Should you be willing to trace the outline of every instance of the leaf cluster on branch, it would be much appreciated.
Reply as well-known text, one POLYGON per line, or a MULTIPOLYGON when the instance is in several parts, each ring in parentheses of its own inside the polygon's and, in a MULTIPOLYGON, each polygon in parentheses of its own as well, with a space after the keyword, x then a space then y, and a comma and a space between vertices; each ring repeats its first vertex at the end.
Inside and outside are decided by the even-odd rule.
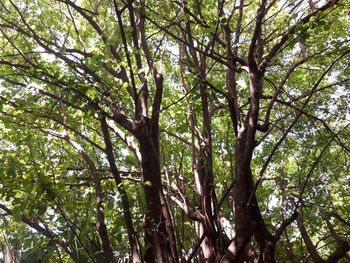
POLYGON ((21 257, 24 262, 119 262, 124 259, 134 263, 143 262, 345 262, 350 259, 349 192, 350 114, 348 104, 350 97, 349 83, 350 41, 349 8, 345 1, 211 0, 176 1, 130 0, 40 0, 5 0, 0 2, 0 227, 3 232, 0 242, 4 257, 21 257))

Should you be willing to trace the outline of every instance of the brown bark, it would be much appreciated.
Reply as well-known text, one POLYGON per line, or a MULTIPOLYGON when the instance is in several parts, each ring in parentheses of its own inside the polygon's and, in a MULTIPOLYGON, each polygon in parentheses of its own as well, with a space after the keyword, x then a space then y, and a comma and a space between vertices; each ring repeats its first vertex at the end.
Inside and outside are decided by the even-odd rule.
POLYGON ((128 236, 132 261, 133 263, 137 263, 141 262, 140 255, 137 244, 137 239, 135 231, 133 225, 132 217, 131 215, 129 202, 126 191, 125 191, 121 177, 116 165, 113 153, 111 140, 109 134, 107 123, 105 117, 101 121, 101 126, 103 134, 106 147, 105 150, 107 157, 108 162, 120 195, 122 202, 123 212, 125 220, 128 236))
POLYGON ((339 237, 339 235, 334 231, 333 227, 329 221, 329 219, 332 214, 327 214, 325 218, 326 224, 330 232, 332 237, 333 237, 337 244, 336 249, 324 260, 319 254, 317 250, 317 248, 313 243, 304 225, 303 218, 299 216, 297 219, 297 224, 303 239, 310 255, 313 261, 317 263, 334 263, 346 256, 346 254, 350 249, 350 245, 346 241, 339 237))
POLYGON ((217 262, 222 257, 222 249, 220 245, 219 234, 217 230, 219 226, 216 224, 217 220, 217 213, 216 209, 217 205, 215 193, 213 186, 214 183, 213 176, 212 151, 211 122, 209 113, 208 98, 206 87, 205 85, 201 84, 200 89, 200 93, 202 106, 203 124, 202 139, 205 145, 200 149, 199 171, 199 177, 202 191, 200 199, 201 201, 201 206, 205 220, 204 223, 204 228, 207 232, 207 235, 204 240, 207 252, 208 262, 217 262))
MULTIPOLYGON (((207 85, 203 82, 199 83, 199 87, 201 102, 202 124, 202 129, 199 141, 200 148, 199 151, 199 156, 194 159, 196 172, 198 174, 200 201, 200 206, 204 220, 200 224, 201 229, 200 234, 205 234, 202 246, 203 253, 208 262, 219 262, 221 259, 224 252, 224 246, 225 234, 220 231, 220 225, 218 224, 217 201, 214 186, 212 152, 211 115, 209 111, 209 102, 207 85)), ((190 53, 195 64, 193 69, 201 79, 205 78, 207 68, 205 55, 201 54, 199 60, 195 50, 190 48, 190 53)), ((190 24, 187 24, 187 31, 190 42, 193 46, 193 42, 190 24)), ((196 151, 194 147, 192 151, 196 151)))
POLYGON ((142 159, 142 174, 144 182, 144 189, 147 206, 145 228, 145 241, 147 248, 144 258, 145 262, 177 262, 178 260, 176 249, 175 237, 173 233, 172 224, 169 211, 164 198, 161 181, 160 165, 158 143, 158 134, 153 134, 150 125, 150 120, 145 117, 145 123, 139 126, 139 131, 136 137, 139 142, 142 159))

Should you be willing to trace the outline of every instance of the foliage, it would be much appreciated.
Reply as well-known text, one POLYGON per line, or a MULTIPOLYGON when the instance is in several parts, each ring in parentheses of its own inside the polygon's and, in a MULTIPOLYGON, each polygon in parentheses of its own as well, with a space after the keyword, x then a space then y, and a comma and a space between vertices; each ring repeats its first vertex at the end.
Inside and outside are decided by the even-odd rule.
POLYGON ((0 206, 0 227, 11 240, 20 240, 23 262, 114 262, 125 259, 131 262, 215 262, 240 260, 266 262, 336 261, 349 259, 349 190, 350 114, 348 104, 350 97, 349 5, 344 1, 222 1, 133 1, 7 0, 0 3, 0 206))

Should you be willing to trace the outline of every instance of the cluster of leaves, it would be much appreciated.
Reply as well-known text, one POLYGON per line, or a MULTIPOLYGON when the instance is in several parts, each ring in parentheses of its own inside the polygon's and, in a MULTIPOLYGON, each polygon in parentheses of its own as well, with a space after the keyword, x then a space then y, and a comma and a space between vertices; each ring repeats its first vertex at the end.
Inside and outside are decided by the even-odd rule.
MULTIPOLYGON (((123 179, 120 185, 114 181, 106 152, 105 139, 99 123, 101 117, 112 116, 114 102, 121 108, 126 120, 134 120, 136 109, 131 89, 137 87, 137 94, 141 94, 145 85, 142 75, 147 80, 148 92, 143 103, 152 105, 157 92, 150 62, 135 45, 133 26, 129 22, 128 8, 141 9, 141 1, 132 1, 127 5, 122 1, 70 1, 8 1, 0 5, 0 148, 0 209, 4 213, 0 218, 0 229, 6 229, 6 235, 21 240, 24 262, 104 262, 103 247, 96 225, 98 218, 96 173, 102 189, 104 216, 110 243, 116 258, 125 259, 130 257, 128 238, 120 187, 126 191, 142 258, 149 245, 142 238, 147 207, 144 189, 152 183, 142 181, 142 163, 127 138, 134 139, 123 125, 118 126, 119 132, 110 132, 116 165, 123 179), (117 2, 124 8, 118 20, 115 8, 117 2), (91 169, 85 155, 97 168, 91 169), (139 68, 138 54, 144 66, 139 68), (124 27, 117 26, 124 20, 124 27)), ((324 79, 323 74, 336 58, 348 50, 349 36, 348 10, 342 0, 334 8, 319 12, 303 24, 300 19, 308 13, 293 1, 271 1, 270 15, 265 19, 262 30, 265 56, 269 53, 288 30, 296 25, 266 71, 260 105, 259 121, 263 122, 263 115, 270 114, 271 128, 265 133, 256 133, 256 147, 251 164, 252 175, 256 181, 266 162, 270 162, 256 194, 264 218, 271 231, 275 231, 284 219, 293 213, 296 203, 301 203, 299 216, 322 257, 326 257, 337 248, 324 219, 329 212, 335 212, 348 223, 350 207, 349 192, 349 98, 349 55, 345 56, 324 79), (271 100, 283 78, 302 58, 307 62, 293 71, 279 93, 272 112, 268 112, 271 100), (275 147, 288 130, 288 135, 276 152, 275 147)), ((219 200, 234 181, 234 155, 236 138, 226 99, 226 64, 220 63, 232 47, 242 58, 248 53, 260 1, 253 1, 246 5, 241 19, 238 10, 228 20, 230 10, 237 10, 236 1, 223 4, 220 17, 217 10, 221 8, 215 0, 187 1, 149 1, 146 6, 147 25, 146 29, 147 41, 154 62, 164 77, 159 124, 160 142, 160 161, 163 187, 171 214, 181 257, 186 258, 193 251, 201 237, 199 224, 173 200, 181 200, 192 213, 201 205, 195 178, 198 153, 206 144, 200 140, 204 129, 200 85, 205 80, 211 88, 206 90, 211 116, 213 183, 215 193, 219 200), (227 28, 235 29, 239 18, 241 30, 230 34, 240 40, 231 47, 221 44, 214 44, 208 52, 208 69, 204 76, 197 76, 194 59, 187 53, 185 28, 192 32, 194 50, 204 51, 214 37, 225 35, 227 28)), ((292 251, 295 261, 307 257, 308 251, 296 221, 284 231, 275 254, 281 261, 288 261, 285 251, 292 251)), ((249 88, 249 74, 243 66, 237 72, 237 99, 242 118, 248 115, 251 99, 249 88)), ((221 211, 233 230, 235 222, 231 192, 221 205, 221 211)), ((349 241, 349 225, 336 219, 332 222, 337 233, 345 240, 349 241)), ((151 105, 143 114, 152 116, 151 105)), ((200 251, 196 261, 204 260, 200 251)))

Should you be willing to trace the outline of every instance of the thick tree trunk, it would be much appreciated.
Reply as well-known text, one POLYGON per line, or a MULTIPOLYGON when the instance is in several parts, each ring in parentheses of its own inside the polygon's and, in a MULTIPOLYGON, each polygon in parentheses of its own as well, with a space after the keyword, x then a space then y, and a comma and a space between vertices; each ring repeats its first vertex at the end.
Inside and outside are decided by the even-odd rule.
POLYGON ((235 208, 235 229, 236 233, 234 245, 235 249, 233 254, 235 262, 239 262, 249 255, 245 255, 247 251, 246 247, 251 240, 253 235, 259 247, 259 262, 275 262, 274 257, 276 240, 269 232, 266 227, 259 208, 255 195, 253 195, 252 201, 249 201, 250 196, 253 189, 253 179, 251 174, 250 167, 244 168, 244 164, 242 165, 238 163, 236 167, 236 176, 237 184, 234 192, 235 208))
MULTIPOLYGON (((251 103, 249 112, 244 126, 237 130, 237 137, 235 147, 235 176, 236 184, 234 190, 234 209, 235 229, 236 235, 229 251, 234 262, 240 262, 245 256, 246 247, 251 240, 253 234, 259 246, 259 262, 274 262, 274 255, 276 240, 269 232, 266 227, 259 208, 254 191, 254 182, 251 170, 251 162, 255 145, 255 136, 258 123, 259 109, 259 99, 262 88, 262 80, 263 74, 253 65, 250 66, 252 70, 249 74, 250 83, 251 103)), ((234 122, 238 120, 233 118, 234 122)))
POLYGON ((246 246, 250 240, 254 230, 256 226, 253 221, 251 212, 247 205, 249 197, 252 187, 249 171, 247 168, 241 167, 244 166, 236 162, 236 179, 237 183, 234 192, 234 207, 235 211, 234 215, 235 223, 235 252, 234 256, 238 261, 243 256, 243 252, 246 246))
POLYGON ((178 262, 178 258, 176 248, 175 236, 173 230, 172 222, 168 208, 165 200, 161 182, 160 164, 158 144, 158 134, 153 134, 151 127, 145 123, 140 130, 137 137, 140 145, 140 151, 142 158, 142 172, 144 183, 144 189, 147 206, 145 225, 145 244, 146 250, 144 258, 146 262, 167 262, 172 263, 178 262))

